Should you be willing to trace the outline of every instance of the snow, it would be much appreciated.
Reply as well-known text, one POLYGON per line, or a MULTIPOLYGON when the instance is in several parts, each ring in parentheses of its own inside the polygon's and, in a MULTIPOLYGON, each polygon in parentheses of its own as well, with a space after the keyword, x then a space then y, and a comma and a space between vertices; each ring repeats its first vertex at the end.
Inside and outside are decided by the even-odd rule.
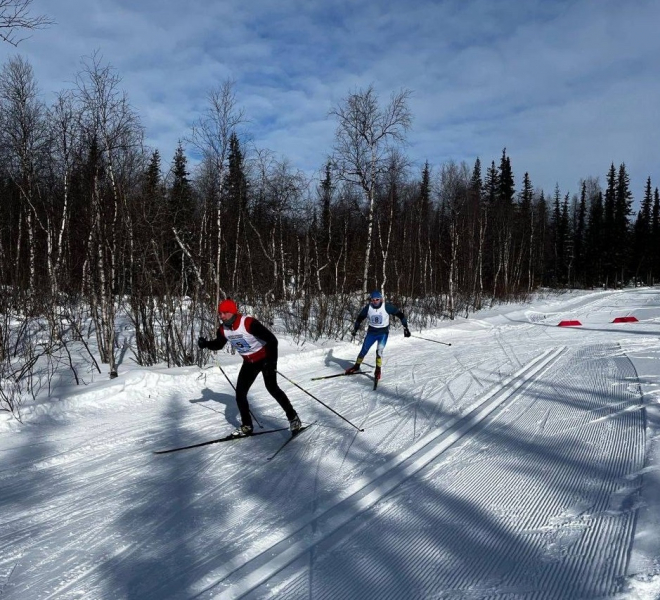
MULTIPOLYGON (((238 422, 233 390, 217 365, 235 382, 241 358, 218 352, 204 368, 141 368, 126 359, 116 380, 87 373, 87 386, 62 386, 23 408, 23 423, 0 415, 0 596, 3 600, 90 599, 368 598, 479 599, 523 598, 648 600, 660 598, 660 287, 541 295, 529 304, 504 305, 403 337, 400 326, 392 330, 384 357, 383 378, 375 392, 370 375, 312 381, 313 377, 340 372, 355 361, 359 343, 329 341, 299 346, 280 334, 279 382, 305 422, 314 424, 269 461, 288 436, 287 431, 160 455, 153 452, 225 436, 238 422), (616 317, 635 316, 639 322, 611 323, 616 317), (561 320, 579 320, 580 326, 558 327, 561 320)), ((250 393, 251 410, 265 430, 286 426, 285 416, 258 378, 250 393)), ((373 371, 375 356, 372 348, 363 369, 373 371)))

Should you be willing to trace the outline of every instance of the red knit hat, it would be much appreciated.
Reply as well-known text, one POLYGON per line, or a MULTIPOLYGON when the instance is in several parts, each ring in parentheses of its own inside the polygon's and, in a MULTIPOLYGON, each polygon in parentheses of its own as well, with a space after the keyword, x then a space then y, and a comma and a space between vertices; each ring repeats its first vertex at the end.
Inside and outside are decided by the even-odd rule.
POLYGON ((234 314, 238 313, 238 309, 236 303, 232 299, 228 298, 220 302, 218 306, 218 313, 225 312, 234 314))

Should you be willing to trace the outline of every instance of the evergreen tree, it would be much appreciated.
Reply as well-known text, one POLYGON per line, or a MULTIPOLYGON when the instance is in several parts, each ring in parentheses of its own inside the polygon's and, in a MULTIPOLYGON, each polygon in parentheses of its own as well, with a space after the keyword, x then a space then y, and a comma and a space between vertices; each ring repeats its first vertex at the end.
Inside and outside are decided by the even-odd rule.
POLYGON ((563 241, 564 231, 562 227, 561 200, 561 194, 558 183, 556 184, 554 194, 552 220, 552 242, 553 248, 552 277, 555 285, 561 284, 564 264, 564 246, 563 241))
POLYGON ((585 274, 584 272, 585 266, 584 262, 587 209, 587 194, 586 183, 584 180, 582 183, 579 203, 576 216, 573 243, 575 271, 575 278, 577 282, 584 284, 585 280, 585 274))
POLYGON ((567 192, 562 203, 561 212, 559 236, 559 241, 561 245, 561 279, 562 283, 570 285, 572 280, 573 256, 573 248, 571 231, 569 213, 569 195, 567 192))
POLYGON ((521 242, 520 269, 526 271, 528 283, 526 289, 530 292, 532 285, 533 261, 535 237, 532 206, 533 200, 533 189, 530 178, 529 173, 525 171, 522 187, 519 198, 519 219, 518 232, 521 242))
POLYGON ((615 221, 615 206, 617 191, 617 173, 614 164, 612 163, 607 176, 607 187, 605 192, 603 221, 602 226, 603 243, 602 252, 602 257, 605 280, 605 285, 613 285, 616 280, 616 266, 615 245, 621 240, 617 240, 615 221))
POLYGON ((156 274, 160 269, 157 263, 164 264, 165 260, 161 253, 165 248, 165 239, 171 240, 169 229, 169 215, 166 209, 165 194, 161 172, 161 160, 159 151, 155 150, 152 154, 144 176, 141 195, 140 212, 135 219, 137 230, 137 239, 144 249, 142 273, 151 273, 156 280, 156 274))
POLYGON ((230 279, 232 290, 236 290, 240 287, 239 276, 242 253, 247 251, 246 245, 247 241, 242 234, 246 229, 247 208, 249 184, 245 171, 244 157, 237 134, 233 131, 229 139, 229 148, 226 173, 222 184, 223 212, 222 226, 226 247, 225 255, 227 275, 230 279))
POLYGON ((475 198, 479 202, 481 202, 483 187, 482 177, 481 170, 481 160, 477 157, 474 165, 471 177, 470 184, 470 189, 475 198))
POLYGON ((652 283, 653 251, 653 247, 651 246, 652 234, 652 211, 653 197, 650 177, 648 177, 645 189, 644 197, 634 225, 633 258, 633 265, 636 281, 641 278, 648 283, 652 283))
POLYGON ((179 281, 187 290, 187 281, 185 263, 185 253, 181 245, 189 247, 192 241, 192 236, 194 229, 195 204, 192 186, 188 177, 187 160, 180 141, 173 158, 171 183, 168 192, 168 206, 169 226, 168 237, 170 241, 167 245, 170 251, 167 261, 172 273, 173 281, 179 281))
MULTIPOLYGON (((321 182, 319 194, 320 198, 320 213, 321 217, 319 230, 315 238, 317 250, 317 261, 320 268, 327 258, 330 264, 334 264, 337 249, 333 248, 332 205, 332 199, 334 187, 332 176, 331 164, 328 162, 325 167, 325 176, 321 182)), ((325 266, 320 277, 322 290, 329 290, 332 282, 332 270, 329 266, 325 266)))
POLYGON ((484 200, 483 186, 480 160, 477 156, 472 172, 468 189, 468 207, 471 217, 469 222, 472 228, 470 248, 472 249, 472 257, 470 262, 474 265, 472 288, 472 302, 476 311, 482 307, 484 265, 485 237, 488 214, 488 210, 484 200))
POLYGON ((615 198, 614 222, 615 246, 614 263, 616 271, 616 277, 622 286, 627 278, 627 270, 630 259, 630 223, 629 218, 632 213, 632 206, 633 198, 630 189, 630 180, 624 162, 619 166, 615 198))
POLYGON ((541 192, 535 211, 534 228, 537 233, 537 242, 535 245, 538 249, 535 261, 535 266, 534 270, 537 275, 538 280, 544 285, 549 285, 552 274, 548 275, 548 267, 551 263, 550 258, 553 254, 550 243, 548 205, 543 192, 541 192))
POLYGON ((485 209, 487 211, 489 223, 486 232, 484 264, 484 275, 486 282, 492 284, 495 271, 497 237, 495 231, 497 201, 498 197, 499 183, 499 172, 493 160, 486 172, 483 189, 485 209))
POLYGON ((181 143, 179 143, 173 159, 172 174, 172 180, 169 192, 169 205, 173 226, 178 231, 185 232, 189 232, 194 218, 195 210, 195 205, 193 191, 189 176, 187 164, 187 159, 184 153, 181 143))
POLYGON ((605 244, 604 235, 604 228, 605 214, 602 192, 599 191, 591 201, 589 208, 589 219, 586 232, 585 264, 589 266, 586 279, 587 285, 603 285, 605 276, 604 267, 605 244))
POLYGON ((411 289, 418 289, 421 296, 427 296, 430 290, 427 286, 429 265, 427 260, 430 249, 430 234, 432 226, 431 177, 429 162, 425 161, 419 188, 418 205, 415 211, 416 226, 414 232, 415 241, 414 245, 415 251, 409 271, 411 289), (416 280, 421 280, 421 285, 417 284, 416 280))
POLYGON ((145 174, 144 195, 148 197, 156 195, 159 191, 161 180, 161 160, 159 151, 156 149, 152 154, 145 174))
POLYGON ((498 196, 498 192, 500 188, 499 172, 493 160, 490 167, 487 170, 484 185, 484 190, 486 199, 489 205, 492 207, 496 205, 498 196))
POLYGON ((510 159, 506 154, 506 147, 503 151, 500 164, 499 175, 498 198, 501 206, 507 208, 512 206, 514 202, 515 190, 514 178, 511 166, 510 159))
POLYGON ((501 294, 507 297, 511 288, 513 273, 514 247, 513 233, 514 227, 514 204, 515 188, 513 174, 509 157, 505 154, 507 149, 503 149, 500 165, 496 203, 492 220, 495 231, 496 247, 495 259, 496 263, 495 269, 494 294, 501 294))
POLYGON ((653 262, 652 270, 653 274, 653 282, 657 281, 660 277, 660 194, 658 188, 656 187, 654 192, 654 196, 652 214, 651 237, 651 242, 653 262))

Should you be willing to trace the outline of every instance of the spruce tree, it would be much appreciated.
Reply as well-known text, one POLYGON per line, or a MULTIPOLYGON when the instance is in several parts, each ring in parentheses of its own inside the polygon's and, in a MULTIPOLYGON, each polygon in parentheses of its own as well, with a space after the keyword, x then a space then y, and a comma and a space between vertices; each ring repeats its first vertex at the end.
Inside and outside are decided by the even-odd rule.
POLYGON ((573 243, 575 272, 574 274, 576 281, 584 284, 585 280, 584 273, 585 264, 584 263, 584 256, 586 225, 587 211, 587 199, 586 182, 583 181, 582 183, 579 203, 576 216, 573 243))
POLYGON ((529 173, 525 171, 521 192, 520 191, 518 233, 521 243, 521 269, 526 269, 528 282, 527 287, 527 291, 531 291, 532 283, 533 261, 535 237, 532 206, 533 198, 533 189, 530 178, 529 173))
POLYGON ((552 218, 552 237, 553 251, 552 274, 553 280, 555 285, 560 285, 562 282, 562 278, 564 263, 564 248, 563 239, 564 231, 562 227, 561 198, 561 194, 558 183, 555 187, 552 218))
POLYGON ((188 246, 192 243, 192 234, 194 230, 195 205, 192 185, 188 177, 187 160, 180 141, 173 159, 171 174, 171 181, 168 192, 169 240, 168 246, 169 250, 168 263, 174 281, 179 281, 182 286, 182 293, 187 293, 187 280, 185 264, 185 254, 180 244, 188 246))
POLYGON ((498 199, 502 207, 510 207, 514 204, 515 189, 514 178, 511 166, 510 159, 506 154, 506 147, 503 151, 500 164, 499 177, 498 199))
POLYGON ((484 265, 485 235, 487 220, 487 207, 483 201, 484 197, 480 158, 476 157, 468 189, 469 200, 468 205, 471 209, 472 219, 472 243, 474 268, 472 286, 472 302, 474 310, 479 310, 482 306, 484 265))
POLYGON ((604 208, 602 228, 603 241, 602 254, 602 258, 605 280, 605 285, 614 285, 616 281, 616 258, 615 245, 621 241, 617 239, 615 220, 615 206, 617 191, 617 173, 614 164, 612 163, 608 172, 607 179, 607 186, 604 199, 604 208))
POLYGON ((630 259, 630 223, 629 218, 632 213, 632 206, 633 198, 630 188, 630 180, 624 162, 619 166, 615 198, 614 221, 615 247, 614 263, 616 270, 616 276, 621 285, 625 284, 627 277, 630 259))
POLYGON ((239 276, 242 253, 247 251, 246 242, 242 239, 246 226, 246 221, 249 185, 245 170, 244 157, 237 134, 233 131, 229 139, 229 149, 226 173, 222 184, 223 212, 223 234, 226 244, 225 255, 227 275, 230 279, 231 289, 236 290, 239 286, 239 276))
POLYGON ((548 212, 548 205, 542 190, 540 196, 536 205, 534 223, 534 228, 537 233, 537 241, 535 245, 537 249, 534 270, 537 275, 537 279, 544 285, 551 283, 548 281, 549 277, 547 271, 550 263, 549 258, 552 254, 550 248, 548 229, 549 231, 548 223, 549 219, 548 212))
POLYGON ((586 278, 587 285, 603 285, 604 281, 606 275, 604 271, 604 251, 605 247, 604 230, 605 213, 602 192, 599 191, 591 201, 589 208, 589 218, 586 233, 585 263, 588 267, 586 278))
POLYGON ((648 177, 640 210, 637 215, 634 227, 633 244, 633 254, 632 265, 636 281, 642 279, 648 283, 652 282, 652 272, 653 260, 652 255, 653 249, 651 245, 652 229, 652 207, 653 199, 651 183, 651 178, 648 177))
MULTIPOLYGON (((314 241, 317 249, 317 254, 316 258, 320 269, 320 266, 326 259, 332 261, 330 245, 332 234, 332 221, 331 204, 333 187, 331 171, 331 164, 328 162, 325 167, 325 176, 321 182, 319 191, 320 201, 320 212, 321 218, 318 232, 312 231, 312 235, 315 235, 314 241)), ((328 290, 331 283, 331 270, 326 267, 323 271, 320 277, 320 285, 322 290, 328 290)))
POLYGON ((495 271, 495 267, 497 248, 497 240, 495 223, 495 219, 499 186, 499 172, 493 160, 490 167, 487 169, 484 182, 484 201, 488 215, 489 224, 486 233, 486 238, 484 268, 484 274, 487 281, 491 284, 495 271))
POLYGON ((571 285, 573 275, 572 271, 573 267, 573 244, 571 228, 571 224, 569 216, 569 195, 567 192, 562 203, 561 213, 559 239, 561 246, 561 281, 565 284, 571 285))
POLYGON ((652 271, 654 284, 660 277, 660 192, 656 186, 654 194, 652 214, 651 237, 651 242, 653 262, 652 271))

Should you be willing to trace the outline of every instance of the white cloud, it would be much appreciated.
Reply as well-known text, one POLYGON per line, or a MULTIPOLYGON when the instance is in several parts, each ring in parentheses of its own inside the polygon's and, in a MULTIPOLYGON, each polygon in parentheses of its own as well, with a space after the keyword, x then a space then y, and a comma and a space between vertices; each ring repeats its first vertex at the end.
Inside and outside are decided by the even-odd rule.
POLYGON ((518 183, 526 170, 534 183, 551 193, 556 182, 563 191, 576 191, 580 177, 605 175, 610 162, 627 164, 636 196, 640 196, 647 177, 659 182, 654 135, 659 129, 658 104, 660 88, 659 40, 655 30, 660 19, 660 4, 647 0, 624 4, 610 0, 503 2, 418 0, 407 5, 391 0, 346 0, 335 2, 293 0, 240 2, 191 0, 184 5, 170 0, 60 0, 56 3, 35 0, 33 11, 50 15, 58 24, 34 33, 16 50, 4 43, 0 48, 0 61, 17 52, 27 56, 46 95, 70 86, 85 57, 97 50, 116 70, 145 126, 149 143, 159 148, 166 160, 204 109, 207 92, 229 78, 236 82, 237 101, 244 107, 254 143, 289 159, 295 167, 311 172, 320 169, 333 143, 334 124, 326 115, 348 92, 373 84, 384 104, 397 89, 410 89, 414 120, 408 151, 413 162, 437 165, 448 159, 497 163, 506 146, 518 183))

